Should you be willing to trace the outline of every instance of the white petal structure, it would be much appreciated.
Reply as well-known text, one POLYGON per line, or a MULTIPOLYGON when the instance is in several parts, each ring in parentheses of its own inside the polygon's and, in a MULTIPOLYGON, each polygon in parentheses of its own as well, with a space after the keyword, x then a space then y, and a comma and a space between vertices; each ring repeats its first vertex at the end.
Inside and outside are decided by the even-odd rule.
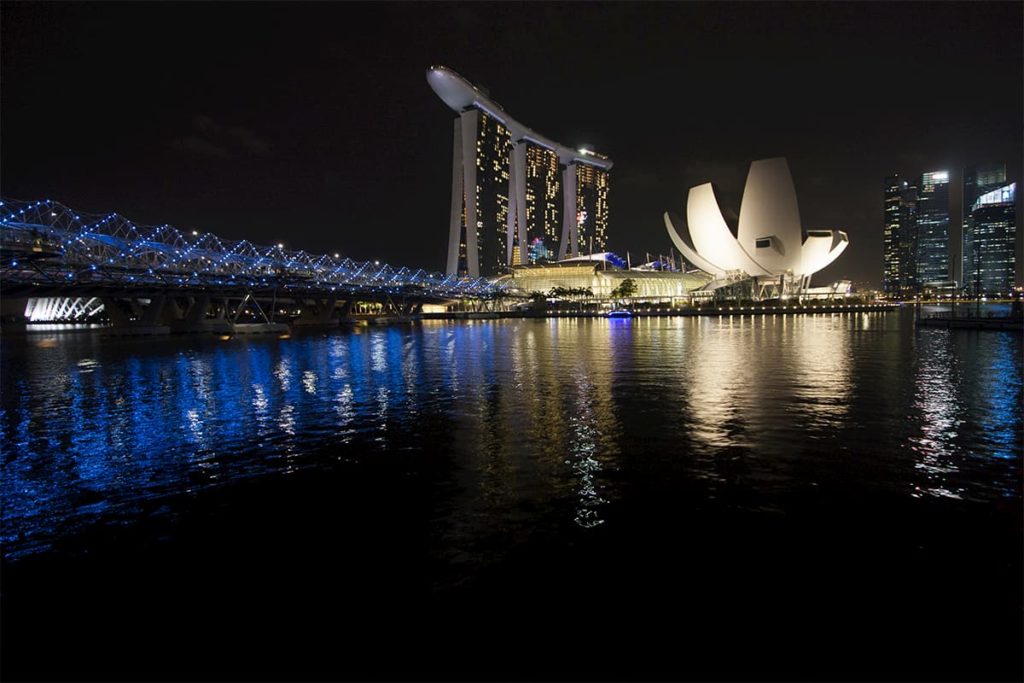
POLYGON ((809 230, 801 250, 804 274, 811 274, 822 269, 834 261, 845 249, 850 244, 846 232, 835 230, 809 230))
POLYGON ((787 162, 783 157, 752 162, 748 173, 740 210, 737 240, 742 248, 748 251, 764 269, 774 274, 791 270, 795 273, 802 273, 801 260, 801 224, 795 191, 787 162))
POLYGON ((712 186, 708 183, 692 187, 687 198, 687 235, 680 234, 666 212, 664 218, 669 236, 684 257, 698 268, 720 278, 738 271, 759 279, 782 277, 790 281, 800 281, 830 264, 844 251, 849 242, 847 233, 837 230, 808 230, 804 239, 795 191, 787 163, 784 157, 753 161, 749 171, 740 210, 737 235, 733 234, 723 217, 712 186))
POLYGON ((674 226, 668 212, 665 212, 664 217, 665 224, 670 236, 676 247, 685 259, 701 270, 722 278, 725 274, 725 269, 715 265, 706 260, 697 253, 694 248, 684 242, 682 238, 674 226))
POLYGON ((721 213, 712 185, 707 183, 690 189, 687 204, 687 221, 689 226, 700 225, 700 230, 690 230, 690 235, 697 252, 716 265, 726 270, 742 270, 752 275, 768 275, 766 271, 756 263, 733 236, 721 213))

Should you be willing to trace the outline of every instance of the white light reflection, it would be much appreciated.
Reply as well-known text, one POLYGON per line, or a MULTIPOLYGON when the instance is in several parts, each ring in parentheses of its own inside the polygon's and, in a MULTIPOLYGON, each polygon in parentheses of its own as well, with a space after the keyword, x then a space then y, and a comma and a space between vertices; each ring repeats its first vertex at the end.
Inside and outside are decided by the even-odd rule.
POLYGON ((718 324, 698 318, 695 325, 691 325, 685 332, 696 336, 689 348, 690 356, 681 368, 684 374, 682 380, 688 389, 688 418, 692 425, 691 433, 698 440, 715 449, 746 445, 746 434, 733 426, 744 422, 745 409, 751 407, 747 398, 754 383, 756 358, 743 360, 745 351, 740 344, 745 322, 728 319, 718 324))
POLYGON ((288 360, 288 359, 282 357, 277 366, 273 372, 274 376, 278 379, 282 392, 287 392, 290 387, 290 382, 292 375, 288 360))
POLYGON ((317 382, 317 377, 315 373, 309 370, 303 371, 302 383, 306 393, 316 396, 317 382))
POLYGON ((383 333, 378 333, 373 336, 370 343, 371 355, 371 366, 373 371, 378 372, 383 372, 387 370, 386 346, 387 339, 383 333))
POLYGON ((290 404, 285 404, 280 411, 278 419, 278 426, 282 431, 291 436, 295 436, 295 427, 296 423, 295 418, 295 408, 290 404))
POLYGON ((803 315, 795 317, 787 331, 785 348, 789 356, 784 366, 792 368, 794 403, 793 408, 803 429, 812 431, 822 427, 840 428, 848 412, 853 383, 851 376, 849 339, 853 332, 845 321, 832 317, 820 318, 803 315))
POLYGON ((381 386, 377 388, 376 396, 377 408, 376 415, 379 431, 379 435, 375 437, 375 441, 386 444, 387 423, 390 393, 387 387, 381 386))
POLYGON ((93 372, 96 368, 100 367, 100 363, 94 359, 89 358, 78 361, 77 366, 82 374, 93 372))
POLYGON ((263 385, 256 383, 252 383, 253 397, 252 401, 257 427, 257 432, 260 437, 266 436, 270 432, 272 420, 270 408, 270 402, 267 397, 263 385))
POLYGON ((186 412, 186 417, 188 424, 189 430, 192 436, 192 440, 197 444, 202 446, 204 442, 204 433, 202 421, 200 419, 198 411, 195 409, 191 409, 186 412))
POLYGON ((911 448, 915 455, 915 469, 924 476, 924 485, 914 485, 914 497, 926 495, 937 497, 961 498, 962 488, 951 487, 952 476, 960 470, 955 461, 960 457, 959 448, 955 442, 957 431, 964 422, 958 417, 959 369, 951 344, 951 332, 947 330, 921 330, 915 384, 916 394, 914 406, 920 414, 921 434, 910 438, 911 448))
POLYGON ((596 480, 602 468, 596 456, 600 435, 593 405, 593 397, 597 392, 597 388, 585 377, 581 377, 575 382, 577 391, 574 403, 575 413, 569 420, 570 436, 570 458, 567 462, 571 467, 578 480, 576 489, 577 505, 574 520, 582 528, 592 528, 601 524, 605 521, 600 515, 599 507, 607 502, 599 493, 596 480))
POLYGON ((346 427, 351 423, 355 416, 353 404, 353 392, 352 388, 349 384, 345 384, 336 397, 335 402, 337 404, 336 409, 340 418, 339 422, 339 426, 346 427))

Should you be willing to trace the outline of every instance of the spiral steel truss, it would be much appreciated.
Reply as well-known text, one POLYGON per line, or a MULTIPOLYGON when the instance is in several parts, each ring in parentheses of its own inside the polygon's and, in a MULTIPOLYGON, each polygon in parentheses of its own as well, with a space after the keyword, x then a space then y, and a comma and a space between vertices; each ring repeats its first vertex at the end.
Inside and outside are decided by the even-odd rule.
POLYGON ((138 223, 118 214, 97 215, 76 211, 53 200, 27 201, 0 200, 0 285, 7 295, 51 292, 72 295, 88 292, 147 290, 194 290, 232 292, 275 292, 282 294, 379 298, 398 295, 426 300, 493 298, 503 285, 484 278, 470 278, 402 267, 397 269, 387 264, 286 249, 281 245, 266 247, 245 240, 231 241, 206 232, 184 231, 169 225, 151 226, 138 223))

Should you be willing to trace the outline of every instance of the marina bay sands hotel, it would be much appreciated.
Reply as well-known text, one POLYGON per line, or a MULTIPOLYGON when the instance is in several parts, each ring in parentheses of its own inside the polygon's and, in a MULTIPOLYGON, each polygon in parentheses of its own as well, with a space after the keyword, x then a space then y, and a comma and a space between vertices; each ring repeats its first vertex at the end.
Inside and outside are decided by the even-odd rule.
POLYGON ((446 273, 485 277, 505 272, 509 266, 578 257, 581 252, 605 252, 607 239, 609 172, 613 164, 607 157, 586 149, 573 149, 550 140, 515 120, 483 91, 446 67, 436 65, 427 70, 427 81, 440 98, 455 112, 451 206, 446 273))

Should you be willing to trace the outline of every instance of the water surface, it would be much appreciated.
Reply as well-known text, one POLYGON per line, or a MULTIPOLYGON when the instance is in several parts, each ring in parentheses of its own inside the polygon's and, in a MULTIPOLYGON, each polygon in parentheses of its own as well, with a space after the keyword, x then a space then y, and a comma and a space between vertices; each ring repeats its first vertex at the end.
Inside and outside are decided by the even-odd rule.
MULTIPOLYGON (((579 617, 563 634, 569 643, 594 643, 578 629, 607 613, 609 622, 593 634, 628 633, 668 616, 691 641, 725 647, 712 630, 748 649, 797 612, 837 630, 847 645, 869 605, 881 631, 918 628, 914 647, 963 646, 953 673, 1014 670, 1003 641, 1020 632, 1020 532, 1022 442, 1022 335, 1004 332, 914 329, 911 311, 879 313, 672 318, 440 322, 278 338, 109 340, 90 333, 4 338, 0 366, 4 557, 15 578, 5 591, 9 603, 44 590, 20 568, 38 562, 54 575, 103 573, 146 549, 145 569, 168 581, 196 561, 218 577, 254 572, 261 582, 284 578, 336 608, 377 614, 358 593, 380 591, 399 613, 413 604, 494 621, 476 612, 480 604, 533 605, 538 633, 552 629, 552 615, 579 617), (985 639, 967 621, 982 619, 1002 635, 985 639), (938 614, 950 622, 936 633, 938 614), (981 655, 987 644, 1003 655, 981 655)), ((717 668, 706 656, 678 662, 663 653, 644 662, 619 660, 600 671, 656 675, 729 673, 814 675, 835 658, 759 660, 717 668)), ((881 651, 897 657, 896 673, 942 671, 915 667, 911 651, 876 646, 861 673, 881 671, 881 651)), ((473 658, 475 669, 441 664, 350 671, 464 674, 491 670, 473 658)), ((177 596, 201 610, 225 596, 188 581, 177 596)), ((584 666, 551 669, 552 675, 601 674, 584 666)), ((297 604, 275 603, 272 614, 302 615, 297 604)), ((226 591, 229 600, 250 605, 241 588, 226 591)), ((280 670, 295 673, 295 661, 281 655, 280 670)), ((647 635, 652 644, 671 635, 661 628, 647 635)), ((800 631, 806 639, 817 631, 805 617, 800 631)), ((315 657, 309 667, 337 671, 315 657)), ((128 599, 108 585, 118 605, 128 599)), ((556 648, 556 662, 572 659, 556 648)))

